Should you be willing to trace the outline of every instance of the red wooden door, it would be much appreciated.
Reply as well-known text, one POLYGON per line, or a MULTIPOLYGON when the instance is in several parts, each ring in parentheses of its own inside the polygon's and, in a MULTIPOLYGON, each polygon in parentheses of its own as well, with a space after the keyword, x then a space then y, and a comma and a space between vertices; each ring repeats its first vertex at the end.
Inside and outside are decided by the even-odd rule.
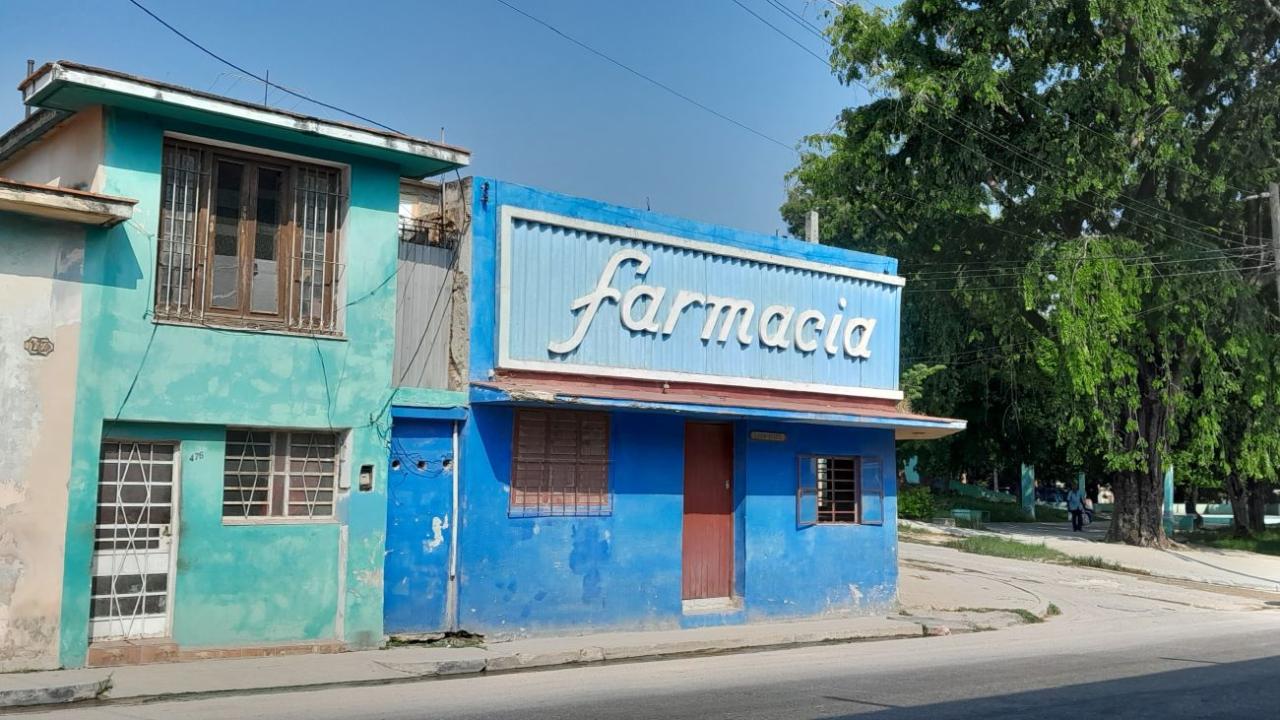
POLYGON ((731 596, 733 585, 733 438, 731 425, 688 422, 685 433, 685 456, 682 599, 723 598, 731 596))

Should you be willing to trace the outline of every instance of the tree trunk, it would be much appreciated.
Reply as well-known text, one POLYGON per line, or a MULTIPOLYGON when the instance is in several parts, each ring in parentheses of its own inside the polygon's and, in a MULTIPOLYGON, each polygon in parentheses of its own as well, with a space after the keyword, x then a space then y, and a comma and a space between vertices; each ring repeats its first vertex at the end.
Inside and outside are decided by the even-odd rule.
POLYGON ((1272 494, 1270 484, 1257 480, 1250 480, 1249 485, 1249 496, 1248 527, 1251 532, 1260 534, 1266 531, 1265 522, 1266 505, 1272 494))
POLYGON ((1144 461, 1141 468, 1119 472, 1113 484, 1116 504, 1108 537, 1110 541, 1149 547, 1168 547, 1163 520, 1163 467, 1161 450, 1164 446, 1166 423, 1170 413, 1161 391, 1156 387, 1154 369, 1149 363, 1142 362, 1139 367, 1138 380, 1141 391, 1141 398, 1137 413, 1137 433, 1130 433, 1127 440, 1130 449, 1142 447, 1144 461))
POLYGON ((1250 494, 1247 482, 1239 478, 1235 473, 1228 475, 1224 486, 1232 509, 1234 534, 1239 537, 1246 537, 1251 534, 1250 521, 1249 498, 1250 494))

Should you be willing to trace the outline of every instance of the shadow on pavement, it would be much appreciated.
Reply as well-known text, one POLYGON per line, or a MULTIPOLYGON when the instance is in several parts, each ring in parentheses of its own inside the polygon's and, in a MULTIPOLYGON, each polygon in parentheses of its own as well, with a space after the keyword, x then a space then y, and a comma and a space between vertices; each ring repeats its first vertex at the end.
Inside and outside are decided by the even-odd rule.
MULTIPOLYGON (((1168 657, 1161 660, 1187 663, 1193 667, 1135 677, 1041 689, 987 697, 870 711, 844 717, 883 720, 922 718, 945 720, 956 718, 1024 718, 1042 720, 1093 718, 1145 719, 1210 718, 1276 718, 1280 701, 1280 656, 1230 663, 1195 659, 1194 647, 1189 647, 1182 657, 1168 657)), ((832 695, 828 699, 884 708, 883 704, 832 695)))

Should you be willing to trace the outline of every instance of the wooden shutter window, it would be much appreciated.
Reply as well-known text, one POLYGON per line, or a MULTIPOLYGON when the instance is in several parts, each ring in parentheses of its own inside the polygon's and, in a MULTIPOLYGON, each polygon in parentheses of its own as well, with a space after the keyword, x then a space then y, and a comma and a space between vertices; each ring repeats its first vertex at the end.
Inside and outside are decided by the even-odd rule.
POLYGON ((162 320, 335 335, 339 331, 337 294, 342 274, 338 241, 346 204, 339 170, 224 149, 170 140, 164 146, 155 307, 156 317, 162 320))
POLYGON ((509 510, 512 516, 580 516, 607 515, 611 510, 611 497, 608 484, 609 416, 605 413, 560 410, 516 409, 513 432, 513 454, 509 510))

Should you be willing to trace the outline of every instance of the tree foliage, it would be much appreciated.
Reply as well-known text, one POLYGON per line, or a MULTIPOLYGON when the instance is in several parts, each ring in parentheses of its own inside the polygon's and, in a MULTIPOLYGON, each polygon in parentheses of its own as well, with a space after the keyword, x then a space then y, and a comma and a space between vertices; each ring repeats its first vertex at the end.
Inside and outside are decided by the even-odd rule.
POLYGON ((1258 0, 1013 0, 993 4, 952 0, 904 0, 894 11, 844 4, 831 19, 832 65, 841 81, 874 89, 873 101, 845 111, 834 131, 810 137, 782 212, 795 229, 810 208, 823 214, 823 241, 896 255, 908 279, 903 328, 904 367, 945 365, 921 378, 917 409, 967 418, 971 429, 933 452, 934 459, 955 471, 1034 462, 1044 477, 1080 468, 1106 477, 1118 497, 1112 537, 1132 543, 1164 544, 1160 507, 1163 467, 1174 462, 1196 483, 1239 482, 1260 499, 1280 469, 1280 419, 1276 412, 1280 325, 1271 275, 1277 268, 1260 231, 1246 232, 1244 198, 1280 176, 1280 15, 1258 0))

